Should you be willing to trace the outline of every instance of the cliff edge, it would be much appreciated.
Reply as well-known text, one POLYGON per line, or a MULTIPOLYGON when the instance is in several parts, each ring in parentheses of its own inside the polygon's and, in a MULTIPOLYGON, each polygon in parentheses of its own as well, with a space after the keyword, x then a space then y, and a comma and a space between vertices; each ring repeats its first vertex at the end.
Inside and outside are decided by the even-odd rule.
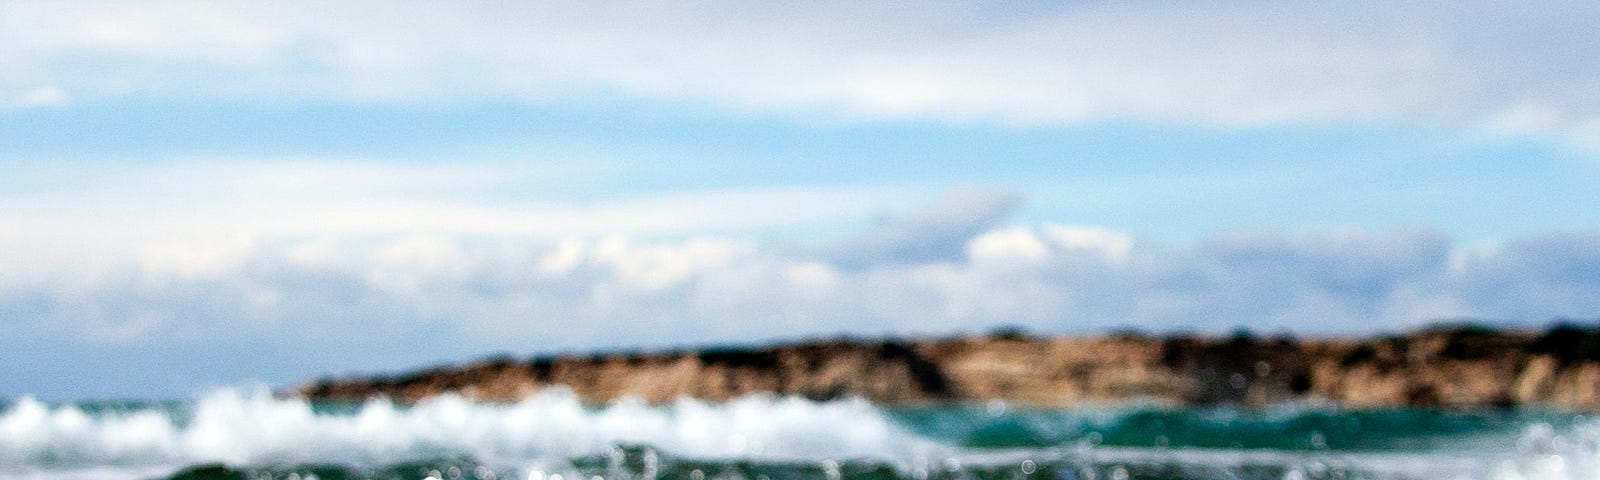
POLYGON ((512 401, 553 386, 565 386, 587 402, 602 403, 629 395, 659 403, 685 396, 719 401, 760 391, 822 399, 856 395, 880 403, 905 405, 1002 401, 1019 405, 1058 407, 1139 401, 1170 405, 1263 405, 1286 402, 1328 402, 1353 408, 1412 407, 1474 408, 1527 406, 1600 411, 1600 329, 1562 325, 1543 332, 1497 331, 1473 327, 1434 328, 1403 335, 1355 339, 1257 338, 1243 333, 1229 337, 1121 335, 1043 338, 1014 333, 977 337, 911 341, 831 340, 751 348, 710 348, 693 350, 540 357, 529 360, 497 359, 382 378, 323 379, 297 387, 296 393, 315 399, 356 401, 379 395, 407 402, 449 392, 484 401, 512 401))

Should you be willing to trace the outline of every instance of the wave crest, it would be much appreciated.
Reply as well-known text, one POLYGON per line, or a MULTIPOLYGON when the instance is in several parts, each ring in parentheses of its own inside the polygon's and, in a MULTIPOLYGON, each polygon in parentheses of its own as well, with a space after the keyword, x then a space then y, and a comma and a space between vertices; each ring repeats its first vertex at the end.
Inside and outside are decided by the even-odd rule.
POLYGON ((385 400, 371 400, 349 413, 323 413, 303 398, 274 398, 269 393, 223 390, 204 395, 187 414, 157 409, 90 414, 72 405, 53 407, 25 397, 0 416, 0 461, 12 465, 125 464, 222 462, 232 464, 311 462, 381 464, 409 459, 467 456, 485 461, 521 462, 592 455, 617 445, 646 444, 688 457, 715 458, 810 459, 835 458, 904 458, 933 452, 944 447, 901 429, 883 412, 862 399, 821 402, 774 396, 749 396, 718 405, 686 398, 665 406, 651 406, 630 399, 599 408, 585 407, 572 393, 553 389, 510 404, 482 404, 447 394, 404 407, 385 400))

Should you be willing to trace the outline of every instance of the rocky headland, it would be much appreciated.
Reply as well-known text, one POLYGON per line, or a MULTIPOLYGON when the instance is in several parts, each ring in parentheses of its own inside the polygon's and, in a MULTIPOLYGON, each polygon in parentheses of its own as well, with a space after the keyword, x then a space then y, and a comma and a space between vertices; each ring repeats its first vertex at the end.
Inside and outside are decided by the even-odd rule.
POLYGON ((1600 411, 1600 328, 1560 325, 1545 331, 1499 331, 1469 326, 1437 327, 1402 335, 1352 339, 1262 338, 1243 333, 1221 337, 1124 334, 1084 337, 1036 337, 1012 331, 976 337, 917 340, 825 340, 746 348, 725 347, 653 352, 640 351, 514 359, 501 358, 380 378, 323 379, 297 387, 295 393, 316 399, 356 401, 379 395, 405 402, 449 392, 484 401, 512 401, 550 387, 568 388, 586 402, 602 403, 630 395, 652 402, 667 402, 685 396, 718 401, 762 391, 824 400, 852 395, 887 404, 914 405, 1003 401, 1011 404, 1050 407, 1111 404, 1134 401, 1166 405, 1223 405, 1256 406, 1290 402, 1330 403, 1352 408, 1419 407, 1474 408, 1533 407, 1600 411))

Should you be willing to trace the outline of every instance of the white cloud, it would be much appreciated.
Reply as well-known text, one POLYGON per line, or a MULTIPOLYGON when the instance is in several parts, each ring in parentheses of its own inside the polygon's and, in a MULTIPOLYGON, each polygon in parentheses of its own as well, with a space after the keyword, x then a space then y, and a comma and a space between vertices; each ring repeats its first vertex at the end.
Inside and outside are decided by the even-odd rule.
POLYGON ((1437 318, 1467 316, 1519 320, 1588 315, 1600 308, 1600 241, 1584 235, 1517 238, 1488 247, 1461 245, 1427 229, 1376 234, 1358 230, 1234 233, 1176 246, 1141 241, 1127 232, 1073 225, 1014 225, 1005 220, 1020 200, 1010 193, 958 188, 914 211, 897 214, 833 242, 783 243, 759 232, 855 224, 920 195, 900 188, 806 187, 653 196, 579 205, 526 198, 476 199, 474 192, 533 185, 519 170, 480 165, 376 168, 356 160, 325 163, 172 163, 94 174, 92 167, 53 187, 11 192, 0 203, 0 261, 0 311, 8 325, 46 337, 57 330, 115 342, 257 334, 286 341, 299 334, 332 339, 378 331, 447 334, 465 352, 533 346, 589 346, 622 343, 753 339, 847 331, 941 333, 1015 323, 1047 331, 1124 327, 1228 329, 1235 325, 1319 331, 1397 328, 1437 318))
POLYGON ((1099 228, 1073 227, 1054 225, 1045 225, 1041 233, 1055 244, 1063 248, 1080 249, 1098 252, 1110 261, 1125 261, 1132 251, 1134 244, 1132 236, 1124 232, 1120 232, 1099 228))
POLYGON ((1097 254, 1107 262, 1125 262, 1135 247, 1131 234, 1100 228, 1047 224, 1035 229, 1018 227, 989 231, 971 238, 967 243, 967 255, 975 264, 1019 262, 1029 264, 1060 255, 1064 252, 1097 254))
MULTIPOLYGON (((283 258, 297 265, 314 265, 359 255, 406 265, 428 264, 443 268, 455 260, 451 242, 461 238, 513 239, 544 244, 566 239, 613 236, 676 237, 715 232, 738 236, 821 226, 863 219, 883 212, 887 206, 925 195, 917 188, 833 186, 736 189, 643 195, 583 203, 551 201, 539 195, 551 180, 525 167, 480 165, 422 166, 382 165, 356 159, 278 160, 196 159, 145 166, 61 165, 21 170, 0 188, 18 188, 0 199, 0 274, 0 290, 38 283, 89 287, 131 267, 157 276, 206 277, 237 269, 262 249, 292 241, 283 258), (403 245, 383 243, 396 237, 415 239, 403 245), (350 251, 381 244, 381 250, 350 251)), ((571 261, 554 256, 540 264, 548 271, 571 270, 571 261)), ((396 286, 406 284, 401 272, 389 272, 396 286)))
POLYGON ((59 87, 53 86, 40 86, 24 93, 18 98, 16 104, 23 107, 57 107, 66 105, 71 102, 71 96, 67 91, 59 87))
POLYGON ((967 256, 975 262, 982 263, 1013 262, 1035 262, 1045 260, 1050 254, 1049 246, 1026 228, 1008 228, 1001 230, 987 232, 972 239, 967 246, 967 256))
POLYGON ((657 242, 611 237, 550 242, 430 235, 396 237, 375 241, 322 239, 265 243, 225 269, 192 276, 183 271, 134 271, 78 291, 41 284, 0 295, 0 303, 45 297, 44 318, 9 317, 8 323, 121 342, 143 342, 179 336, 267 335, 266 341, 297 342, 305 335, 357 338, 376 324, 399 330, 444 329, 466 356, 484 350, 748 340, 848 332, 937 334, 1014 324, 1041 331, 1096 331, 1125 326, 1222 331, 1238 326, 1304 332, 1348 332, 1405 329, 1433 320, 1468 317, 1524 321, 1588 315, 1600 308, 1600 241, 1591 236, 1531 238, 1451 266, 1451 255, 1463 249, 1436 233, 1410 230, 1379 235, 1348 231, 1230 236, 1183 246, 1130 245, 1120 233, 1109 249, 1047 243, 1048 233, 1069 227, 1049 225, 994 229, 969 238, 970 257, 848 266, 757 241, 702 237, 657 242))
MULTIPOLYGON (((823 218, 853 223, 890 203, 865 193, 823 188, 665 198, 584 206, 589 216, 625 219, 644 212, 685 216, 677 227, 593 223, 539 213, 517 213, 532 221, 555 222, 536 229, 463 227, 422 216, 419 222, 378 223, 313 235, 279 227, 314 210, 354 202, 376 215, 450 203, 455 181, 476 185, 477 175, 440 174, 455 180, 433 183, 402 174, 351 180, 358 202, 329 191, 332 203, 269 210, 275 188, 300 188, 259 186, 257 203, 225 205, 167 219, 163 209, 193 199, 182 195, 147 205, 100 190, 74 209, 48 208, 56 224, 22 214, 55 198, 47 194, 0 203, 0 216, 25 228, 0 233, 0 324, 20 348, 0 353, 0 366, 39 356, 96 356, 109 349, 134 350, 127 371, 68 373, 138 377, 151 361, 217 381, 237 381, 239 375, 286 383, 323 371, 389 368, 504 351, 521 352, 745 341, 850 333, 945 334, 1015 325, 1042 332, 1095 331, 1131 326, 1155 330, 1228 330, 1236 327, 1316 333, 1405 329, 1430 320, 1465 317, 1530 321, 1600 312, 1600 236, 1579 234, 1512 239, 1489 248, 1461 245, 1432 230, 1370 233, 1358 230, 1226 234, 1176 246, 1146 242, 1124 232, 1084 226, 1005 224, 1010 195, 963 190, 834 245, 859 245, 865 239, 893 237, 906 246, 938 245, 937 255, 909 255, 901 249, 877 248, 841 258, 834 249, 779 243, 740 233, 746 227, 823 218), (247 373, 223 373, 213 360, 172 360, 171 349, 251 351, 253 368, 247 373), (708 211, 727 218, 712 222, 736 233, 706 232, 708 211), (109 198, 123 201, 109 212, 91 214, 109 198), (408 197, 406 210, 380 199, 408 197)), ((335 165, 332 170, 360 178, 362 169, 335 165)), ((231 185, 213 172, 206 184, 231 185)), ((50 371, 76 369, 67 361, 50 371)))
POLYGON ((11 4, 0 24, 0 92, 53 84, 91 101, 129 95, 256 102, 425 102, 494 99, 541 101, 619 94, 637 98, 700 102, 729 108, 1029 123, 1133 120, 1222 126, 1284 123, 1403 122, 1584 141, 1600 121, 1600 68, 1588 56, 1600 38, 1592 26, 1600 14, 1592 2, 1452 2, 1397 5, 1389 2, 1240 4, 1094 3, 1030 6, 951 3, 914 8, 852 3, 780 7, 718 4, 679 8, 633 4, 487 1, 440 4, 349 1, 286 8, 275 2, 191 3, 187 2, 11 4))
POLYGON ((969 239, 1005 220, 1020 204, 1020 197, 1007 192, 978 190, 970 188, 957 188, 948 192, 938 201, 903 218, 887 219, 857 237, 848 239, 832 249, 827 256, 836 263, 846 266, 868 266, 885 263, 894 264, 916 263, 955 259, 968 249, 967 243, 969 239))

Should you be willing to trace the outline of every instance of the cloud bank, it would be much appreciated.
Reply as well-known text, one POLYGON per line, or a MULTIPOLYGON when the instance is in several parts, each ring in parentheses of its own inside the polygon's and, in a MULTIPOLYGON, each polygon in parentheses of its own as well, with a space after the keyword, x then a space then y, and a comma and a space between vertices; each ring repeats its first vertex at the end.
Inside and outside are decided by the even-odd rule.
POLYGON ((1036 124, 1131 121, 1221 126, 1284 124, 1403 124, 1588 142, 1600 135, 1600 68, 1587 54, 1600 46, 1600 8, 1592 2, 1326 2, 989 4, 946 1, 914 9, 850 2, 780 6, 714 2, 684 9, 626 2, 454 2, 446 4, 347 1, 306 6, 242 1, 197 5, 192 2, 26 2, 8 5, 0 29, 0 105, 23 107, 128 99, 265 103, 417 103, 511 101, 540 103, 615 97, 696 104, 749 111, 1036 124))
MULTIPOLYGON (((840 334, 940 335, 1013 325, 1040 332, 1092 332, 1131 327, 1151 331, 1226 331, 1236 328, 1316 334, 1401 330, 1440 319, 1477 318, 1521 323, 1600 312, 1600 234, 1552 234, 1473 246, 1428 229, 1387 231, 1335 230, 1219 234, 1182 244, 1157 244, 1109 229, 1049 223, 1017 226, 1005 220, 1019 198, 1004 192, 958 188, 918 211, 891 213, 857 233, 818 243, 801 244, 741 233, 705 233, 695 218, 676 236, 577 230, 564 236, 545 229, 481 228, 475 223, 437 223, 425 212, 413 222, 359 224, 352 230, 274 230, 273 218, 220 247, 208 235, 155 236, 114 252, 11 233, 5 241, 34 248, 0 255, 8 274, 0 277, 0 324, 16 347, 0 355, 9 393, 52 394, 38 388, 82 378, 115 393, 138 387, 166 393, 247 378, 287 383, 320 372, 390 369, 504 351, 523 353, 602 348, 741 342, 840 334), (137 378, 151 363, 193 375, 124 386, 115 378, 137 378), (116 257, 95 262, 88 251, 116 257)), ((713 211, 737 212, 756 195, 708 200, 667 215, 719 218, 713 211)), ((823 189, 773 214, 809 216, 802 208, 831 209, 823 189)), ((228 229, 231 210, 201 211, 196 224, 228 229)), ((627 203, 590 207, 589 216, 634 218, 627 203)), ((511 220, 548 218, 509 207, 511 220)), ((383 218, 385 202, 372 202, 362 210, 383 218)), ((134 219, 132 226, 183 225, 134 219)), ((310 210, 344 204, 342 198, 310 210)), ((128 234, 111 228, 100 236, 128 234)))
POLYGON ((556 348, 637 343, 665 344, 749 340, 838 333, 942 333, 983 330, 1008 323, 1047 332, 1085 332, 1127 327, 1156 330, 1226 331, 1237 326, 1308 333, 1345 333, 1405 329, 1430 321, 1465 317, 1535 321, 1600 312, 1600 235, 1552 235, 1478 248, 1455 245, 1446 235, 1426 230, 1374 233, 1358 231, 1269 232, 1217 237, 1186 245, 1148 245, 1125 233, 1090 227, 1046 224, 989 229, 970 237, 959 257, 911 261, 895 255, 871 264, 844 263, 747 240, 702 237, 673 241, 643 241, 617 236, 549 242, 416 236, 367 241, 289 241, 255 245, 227 268, 201 272, 149 265, 71 287, 11 286, 4 297, 12 333, 77 336, 98 343, 140 342, 160 338, 208 338, 258 330, 289 336, 334 334, 354 339, 373 328, 441 327, 484 348, 556 348))

